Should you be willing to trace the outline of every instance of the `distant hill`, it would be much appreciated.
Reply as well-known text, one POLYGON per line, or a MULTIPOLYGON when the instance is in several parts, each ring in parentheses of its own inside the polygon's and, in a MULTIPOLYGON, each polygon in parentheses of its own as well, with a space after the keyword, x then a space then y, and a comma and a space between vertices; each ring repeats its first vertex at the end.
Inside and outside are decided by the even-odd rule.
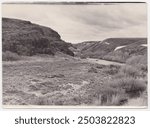
POLYGON ((85 41, 85 42, 74 44, 74 46, 80 50, 87 50, 95 48, 93 47, 99 44, 100 43, 102 42, 100 41, 85 41))
POLYGON ((85 57, 98 58, 110 60, 114 60, 118 61, 120 58, 120 62, 123 62, 130 57, 134 55, 142 55, 147 54, 147 38, 109 38, 102 41, 90 41, 79 43, 74 45, 76 48, 78 52, 76 52, 77 57, 78 56, 85 57))
POLYGON ((37 53, 42 54, 47 54, 54 55, 58 52, 67 54, 73 56, 75 55, 73 53, 70 49, 69 51, 69 46, 70 48, 71 44, 67 43, 61 39, 60 35, 55 31, 50 28, 46 27, 31 23, 30 21, 18 20, 19 19, 2 18, 2 48, 3 52, 8 51, 10 51, 16 53, 20 55, 26 55, 31 56, 37 54, 37 53))

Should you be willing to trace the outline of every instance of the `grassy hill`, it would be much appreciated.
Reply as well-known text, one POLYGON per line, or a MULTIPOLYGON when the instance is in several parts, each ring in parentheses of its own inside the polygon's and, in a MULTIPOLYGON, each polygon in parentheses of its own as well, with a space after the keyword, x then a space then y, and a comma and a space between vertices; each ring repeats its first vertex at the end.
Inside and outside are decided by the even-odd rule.
POLYGON ((75 55, 83 57, 99 58, 103 59, 119 61, 120 62, 124 62, 129 58, 132 56, 137 55, 142 55, 147 54, 147 39, 145 38, 109 38, 99 42, 101 41, 92 41, 84 42, 77 44, 75 44, 75 46, 79 52, 75 55))
POLYGON ((16 19, 2 18, 2 47, 3 52, 9 51, 15 53, 19 55, 24 55, 31 56, 37 54, 47 54, 54 55, 58 52, 64 53, 72 56, 74 55, 72 51, 68 49, 71 44, 67 43, 61 39, 60 35, 55 31, 50 28, 34 24, 29 21, 20 20, 16 19))

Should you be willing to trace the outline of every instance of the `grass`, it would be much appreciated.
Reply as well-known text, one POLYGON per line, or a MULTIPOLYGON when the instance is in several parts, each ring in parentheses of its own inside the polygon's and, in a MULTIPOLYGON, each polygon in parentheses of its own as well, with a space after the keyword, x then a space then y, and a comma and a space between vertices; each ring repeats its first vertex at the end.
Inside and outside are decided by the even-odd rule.
MULTIPOLYGON (((105 81, 103 86, 97 86, 93 92, 94 92, 96 96, 93 95, 93 104, 107 106, 118 106, 127 104, 130 105, 134 105, 130 103, 132 102, 131 101, 136 99, 140 99, 143 94, 143 92, 147 89, 146 84, 144 81, 132 78, 128 78, 124 77, 124 78, 105 81)), ((145 103, 146 101, 146 99, 142 98, 145 103)), ((136 106, 138 106, 138 104, 133 104, 136 106)), ((145 104, 146 103, 142 104, 145 105, 145 104)))
POLYGON ((106 75, 102 72, 97 73, 89 72, 87 71, 92 67, 94 67, 94 65, 89 63, 87 63, 81 60, 75 61, 76 59, 72 57, 66 59, 65 57, 50 57, 50 56, 46 58, 35 56, 37 57, 31 57, 25 61, 24 60, 13 62, 3 62, 3 98, 4 96, 3 104, 8 105, 12 103, 16 105, 24 104, 29 105, 56 105, 60 104, 65 105, 72 105, 91 104, 91 98, 89 93, 87 92, 91 92, 91 91, 93 87, 90 85, 91 81, 95 82, 93 84, 97 83, 102 84, 105 79, 106 75), (15 90, 22 91, 22 93, 10 93, 9 94, 8 90, 15 90), (32 97, 26 99, 24 95, 29 95, 32 97), (17 98, 19 100, 13 100, 17 98), (25 94, 23 95, 22 94, 23 92, 25 94), (18 101, 22 101, 23 102, 18 102, 18 101))
POLYGON ((116 80, 109 81, 105 83, 107 87, 108 86, 116 89, 119 89, 119 91, 121 90, 125 91, 123 92, 129 95, 127 96, 134 97, 138 97, 142 92, 146 90, 146 85, 144 81, 132 78, 128 78, 124 77, 120 79, 114 79, 116 80))
POLYGON ((30 59, 27 59, 28 61, 8 62, 3 63, 3 104, 8 105, 14 104, 17 105, 67 105, 82 105, 113 106, 128 105, 132 105, 130 102, 135 99, 141 98, 141 97, 147 88, 147 79, 145 76, 141 75, 144 71, 143 70, 128 64, 123 66, 111 65, 107 65, 93 64, 81 59, 77 59, 72 57, 69 58, 56 56, 54 57, 48 56, 42 57, 36 56, 34 57, 30 57, 30 59))
MULTIPOLYGON (((135 78, 140 77, 141 71, 138 69, 134 67, 129 65, 124 65, 126 66, 123 66, 120 70, 118 74, 121 76, 130 77, 131 77, 135 78)), ((118 75, 118 77, 119 77, 119 76, 118 75)))
POLYGON ((148 71, 147 66, 147 59, 148 61, 147 56, 146 54, 144 55, 142 55, 134 56, 130 58, 126 61, 126 64, 133 66, 141 70, 142 70, 142 71, 147 73, 147 69, 148 71))
MULTIPOLYGON (((146 55, 142 56, 135 56, 131 58, 128 59, 126 63, 128 63, 120 68, 120 69, 116 68, 116 70, 118 69, 118 72, 114 74, 114 76, 109 80, 104 83, 105 88, 107 91, 110 90, 109 94, 108 92, 105 92, 105 105, 117 104, 120 105, 125 104, 132 105, 134 105, 129 102, 133 101, 137 101, 142 99, 145 102, 142 102, 144 106, 147 100, 145 98, 141 98, 143 94, 147 89, 147 79, 144 78, 147 76, 147 70, 143 70, 142 68, 138 68, 142 66, 141 65, 145 67, 147 66, 147 64, 145 60, 146 55), (110 92, 113 92, 111 94, 110 96, 110 92), (114 92, 113 91, 114 89, 114 92), (123 93, 120 93, 121 92, 123 93)), ((110 72, 111 71, 110 69, 112 68, 109 68, 110 72)), ((98 93, 101 94, 101 92, 98 93)), ((99 88, 98 90, 100 90, 99 88)), ((102 99, 101 100, 102 102, 102 99)))

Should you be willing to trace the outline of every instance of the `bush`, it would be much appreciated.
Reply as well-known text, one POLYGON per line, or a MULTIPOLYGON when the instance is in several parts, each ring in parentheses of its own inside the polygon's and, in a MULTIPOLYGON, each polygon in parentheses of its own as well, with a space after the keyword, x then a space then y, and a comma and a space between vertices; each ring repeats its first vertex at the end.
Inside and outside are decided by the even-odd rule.
POLYGON ((88 72, 93 73, 98 73, 97 69, 93 67, 91 67, 88 71, 88 72))
POLYGON ((88 58, 84 55, 81 55, 80 57, 81 59, 85 59, 88 58))
POLYGON ((98 86, 98 85, 94 87, 93 96, 93 104, 100 105, 123 105, 127 103, 130 98, 132 98, 139 97, 146 89, 146 84, 143 80, 139 80, 134 78, 126 78, 124 77, 120 79, 111 80, 104 82, 104 85, 102 86, 98 86))
POLYGON ((139 69, 138 71, 138 69, 134 67, 129 65, 124 65, 126 66, 122 66, 118 75, 119 77, 119 75, 127 77, 132 77, 136 78, 140 76, 141 73, 139 69))
POLYGON ((135 79, 129 79, 129 80, 126 85, 125 90, 126 93, 129 94, 130 97, 139 97, 142 92, 146 90, 146 85, 144 81, 135 79))
POLYGON ((142 91, 143 92, 145 89, 146 91, 146 85, 144 81, 142 80, 140 80, 132 78, 125 78, 124 76, 124 78, 113 80, 106 82, 105 85, 106 86, 122 90, 124 90, 124 93, 128 94, 130 97, 138 97, 142 91))
POLYGON ((125 102, 126 102, 128 98, 127 98, 126 94, 125 94, 123 89, 117 88, 115 88, 107 85, 109 84, 105 83, 104 82, 104 86, 99 86, 95 87, 95 90, 93 91, 94 93, 92 97, 94 98, 92 98, 93 100, 93 104, 98 105, 122 105, 124 101, 125 102))
POLYGON ((114 65, 110 65, 104 68, 104 72, 110 75, 112 75, 117 74, 120 68, 120 66, 114 65))
POLYGON ((95 64, 95 67, 98 69, 102 69, 106 67, 105 65, 97 64, 95 64))
POLYGON ((8 51, 4 52, 2 54, 2 60, 5 61, 16 61, 21 59, 21 58, 18 54, 8 51))
POLYGON ((126 61, 126 64, 130 65, 135 66, 143 71, 145 71, 146 73, 147 69, 147 55, 145 54, 146 55, 142 55, 134 56, 130 58, 126 61))
POLYGON ((138 64, 143 64, 147 65, 147 55, 145 54, 146 55, 142 55, 134 56, 130 58, 125 62, 130 65, 134 65, 134 66, 138 64))

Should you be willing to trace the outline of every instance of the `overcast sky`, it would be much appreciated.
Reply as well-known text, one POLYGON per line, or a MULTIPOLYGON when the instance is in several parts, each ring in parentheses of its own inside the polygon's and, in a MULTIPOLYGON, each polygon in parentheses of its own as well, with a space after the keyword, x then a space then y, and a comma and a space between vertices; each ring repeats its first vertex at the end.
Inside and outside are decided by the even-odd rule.
POLYGON ((135 4, 129 3, 131 4, 127 4, 121 3, 123 4, 112 4, 106 5, 102 4, 92 5, 54 5, 26 4, 3 4, 2 7, 2 16, 4 17, 15 18, 19 19, 28 20, 34 23, 50 27, 56 31, 60 34, 62 39, 68 42, 76 43, 89 40, 98 40, 98 41, 102 40, 106 38, 115 37, 147 37, 147 11, 146 4, 135 4))

